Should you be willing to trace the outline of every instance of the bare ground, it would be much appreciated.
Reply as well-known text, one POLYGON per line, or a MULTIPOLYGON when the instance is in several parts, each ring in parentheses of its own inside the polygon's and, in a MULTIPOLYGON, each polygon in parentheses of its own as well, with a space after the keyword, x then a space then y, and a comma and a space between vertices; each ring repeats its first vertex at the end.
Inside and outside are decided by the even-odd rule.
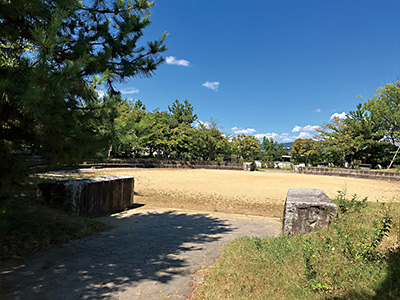
POLYGON ((299 174, 271 171, 263 172, 259 171, 253 172, 218 170, 188 169, 109 169, 105 170, 83 170, 80 176, 89 177, 109 174, 128 175, 135 177, 135 203, 144 204, 148 207, 157 207, 180 208, 195 210, 258 215, 265 216, 282 216, 284 201, 289 188, 312 188, 324 190, 331 199, 336 196, 338 190, 346 191, 348 196, 356 194, 360 197, 368 197, 368 201, 391 202, 400 202, 400 183, 376 180, 299 174))

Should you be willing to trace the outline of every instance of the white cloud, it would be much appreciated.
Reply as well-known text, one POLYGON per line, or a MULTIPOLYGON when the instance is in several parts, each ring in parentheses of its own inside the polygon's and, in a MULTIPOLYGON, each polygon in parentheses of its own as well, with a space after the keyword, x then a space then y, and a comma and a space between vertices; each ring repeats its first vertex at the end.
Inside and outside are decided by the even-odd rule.
POLYGON ((217 91, 218 91, 219 85, 220 83, 216 81, 217 82, 211 82, 207 81, 201 85, 212 90, 217 91))
POLYGON ((330 118, 332 121, 334 118, 345 119, 346 117, 346 113, 344 112, 340 113, 340 114, 338 113, 334 113, 330 118))
POLYGON ((294 141, 294 139, 289 137, 282 137, 282 139, 280 141, 281 143, 292 142, 294 141))
POLYGON ((200 120, 199 119, 195 125, 195 128, 199 129, 197 128, 201 127, 199 126, 205 123, 200 120))
POLYGON ((252 134, 256 132, 256 130, 252 128, 242 129, 243 128, 233 127, 232 130, 233 130, 235 134, 252 134))
POLYGON ((276 133, 265 133, 263 134, 256 134, 255 137, 256 139, 261 140, 265 137, 269 139, 270 138, 271 138, 275 140, 280 139, 280 135, 276 133))
POLYGON ((105 96, 105 92, 100 89, 95 89, 95 91, 97 94, 99 98, 103 98, 105 96))
POLYGON ((124 89, 120 91, 122 95, 123 94, 132 94, 139 93, 139 89, 135 88, 126 88, 128 89, 124 89))
POLYGON ((292 136, 288 133, 282 133, 280 134, 272 132, 272 133, 257 134, 256 133, 255 138, 261 141, 265 136, 267 139, 271 138, 275 141, 282 143, 285 142, 291 142, 297 139, 299 137, 297 136, 292 136))
POLYGON ((318 127, 320 126, 313 125, 315 126, 311 125, 307 125, 303 127, 297 126, 295 126, 292 130, 292 132, 296 132, 307 131, 305 132, 315 131, 320 128, 318 127))
POLYGON ((292 130, 292 132, 298 132, 302 130, 302 127, 298 126, 295 126, 292 130))
POLYGON ((176 57, 172 56, 167 56, 165 60, 167 64, 172 65, 186 66, 185 67, 189 66, 190 62, 186 60, 182 59, 176 59, 176 57))
POLYGON ((283 132, 283 133, 270 132, 266 133, 257 133, 257 130, 250 128, 245 129, 238 127, 234 127, 230 129, 236 134, 243 134, 253 135, 257 140, 262 141, 265 136, 267 139, 271 138, 275 141, 280 142, 278 143, 292 142, 299 138, 303 139, 307 139, 314 138, 316 129, 320 126, 309 125, 303 126, 305 127, 296 126, 293 128, 292 133, 283 132))
POLYGON ((200 120, 198 120, 197 124, 196 122, 195 128, 199 129, 200 127, 200 125, 204 125, 206 128, 210 128, 210 123, 209 121, 205 122, 204 122, 200 120))
POLYGON ((288 142, 292 142, 299 138, 305 139, 312 138, 313 138, 313 134, 309 132, 302 131, 297 135, 291 135, 288 133, 280 133, 282 134, 274 133, 269 133, 257 134, 256 133, 255 138, 261 141, 262 141, 263 137, 270 138, 271 138, 275 141, 282 143, 288 142))
POLYGON ((312 138, 313 135, 308 132, 300 132, 299 137, 299 138, 303 139, 307 139, 312 138))

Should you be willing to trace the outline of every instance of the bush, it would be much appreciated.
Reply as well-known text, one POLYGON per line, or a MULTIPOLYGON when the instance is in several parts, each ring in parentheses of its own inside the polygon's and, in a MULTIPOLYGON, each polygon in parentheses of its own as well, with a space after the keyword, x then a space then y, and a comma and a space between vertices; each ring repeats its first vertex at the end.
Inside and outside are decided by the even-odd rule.
POLYGON ((340 190, 336 193, 338 193, 337 198, 332 201, 338 206, 339 210, 339 212, 343 213, 355 211, 355 212, 359 212, 362 208, 366 207, 368 197, 363 198, 362 200, 358 200, 357 198, 358 198, 356 194, 353 194, 351 200, 348 200, 346 196, 346 191, 340 191, 340 190))

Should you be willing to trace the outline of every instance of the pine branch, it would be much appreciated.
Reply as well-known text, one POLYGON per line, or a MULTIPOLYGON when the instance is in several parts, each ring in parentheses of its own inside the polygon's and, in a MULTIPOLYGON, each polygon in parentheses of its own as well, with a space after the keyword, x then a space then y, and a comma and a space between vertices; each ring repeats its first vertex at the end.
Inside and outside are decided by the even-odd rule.
POLYGON ((124 12, 128 12, 133 10, 137 10, 137 8, 135 7, 131 7, 123 9, 114 9, 116 10, 108 9, 99 9, 87 7, 83 7, 80 9, 86 11, 90 12, 94 12, 100 14, 112 14, 116 15, 120 14, 124 12))

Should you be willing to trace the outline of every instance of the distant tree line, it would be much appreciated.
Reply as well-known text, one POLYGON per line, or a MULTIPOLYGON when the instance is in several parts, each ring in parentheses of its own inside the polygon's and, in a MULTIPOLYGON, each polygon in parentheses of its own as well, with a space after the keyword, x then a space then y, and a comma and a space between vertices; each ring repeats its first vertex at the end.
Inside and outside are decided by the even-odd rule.
POLYGON ((369 164, 373 167, 391 167, 395 164, 399 164, 400 160, 398 156, 400 147, 400 80, 393 83, 389 83, 377 90, 375 96, 358 104, 355 110, 348 113, 344 119, 335 118, 318 129, 318 134, 312 139, 299 139, 295 140, 291 153, 291 158, 294 164, 303 163, 316 166, 319 162, 327 162, 337 166, 354 166, 360 164, 369 164))
POLYGON ((103 135, 111 136, 109 148, 111 157, 141 157, 169 159, 213 161, 217 160, 252 161, 256 159, 261 159, 268 162, 279 159, 284 152, 283 145, 276 142, 271 139, 264 138, 261 143, 254 137, 243 134, 232 136, 227 135, 221 131, 218 120, 212 119, 204 123, 197 120, 197 116, 192 105, 186 100, 182 103, 178 100, 174 101, 167 111, 156 110, 149 112, 140 100, 127 99, 123 100, 119 94, 105 101, 120 102, 109 114, 108 124, 102 125, 103 135))
MULTIPOLYGON (((168 111, 159 111, 147 112, 145 106, 140 100, 123 99, 118 95, 103 101, 119 103, 113 112, 114 116, 104 128, 104 135, 112 136, 110 145, 113 150, 112 156, 141 157, 151 157, 204 160, 213 160, 233 157, 235 161, 248 161, 261 160, 267 167, 274 167, 274 162, 282 159, 282 155, 290 154, 283 149, 283 144, 265 137, 259 142, 255 137, 243 134, 230 136, 222 132, 218 125, 218 121, 213 119, 205 123, 197 122, 197 117, 192 106, 187 99, 182 103, 176 100, 168 107, 168 111)), ((295 140, 291 152, 291 161, 295 164, 303 163, 315 166, 323 162, 336 166, 356 166, 360 164, 369 164, 373 167, 390 167, 400 162, 399 154, 400 146, 400 80, 378 89, 374 97, 357 105, 355 110, 350 112, 343 118, 334 117, 330 122, 324 124, 317 129, 318 134, 312 138, 295 140)))

